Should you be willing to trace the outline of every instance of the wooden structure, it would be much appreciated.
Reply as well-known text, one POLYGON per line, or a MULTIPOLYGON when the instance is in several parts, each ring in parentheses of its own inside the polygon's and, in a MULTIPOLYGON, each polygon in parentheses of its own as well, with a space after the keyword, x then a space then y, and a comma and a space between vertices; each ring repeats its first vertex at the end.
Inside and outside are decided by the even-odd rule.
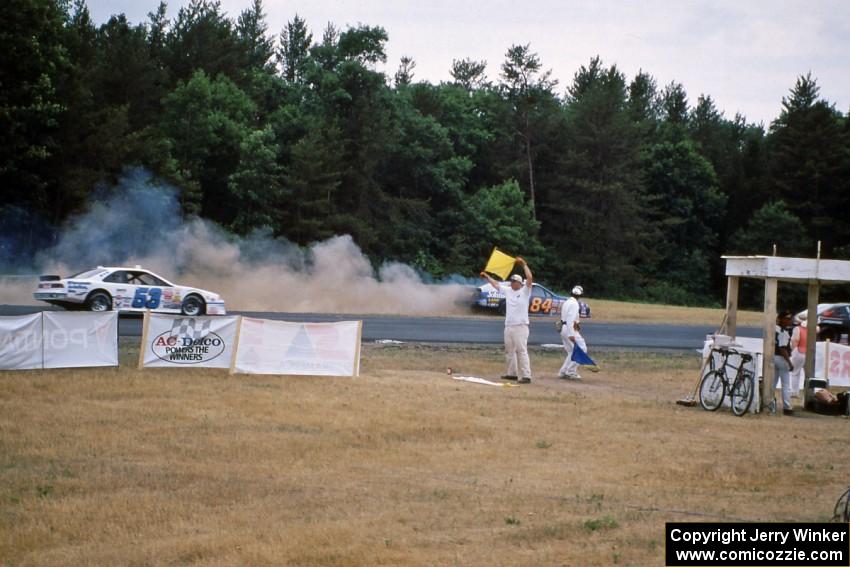
MULTIPOLYGON (((770 256, 722 256, 726 261, 727 291, 726 312, 727 316, 724 334, 735 336, 737 327, 738 288, 741 277, 764 280, 763 355, 763 379, 761 397, 763 405, 774 398, 774 367, 773 356, 775 340, 775 322, 777 314, 777 290, 779 281, 808 285, 807 318, 810 324, 817 321, 817 309, 820 285, 850 282, 850 261, 827 260, 770 256)), ((814 374, 817 332, 807 332, 805 367, 804 404, 808 408, 810 392, 808 385, 809 378, 814 374)))

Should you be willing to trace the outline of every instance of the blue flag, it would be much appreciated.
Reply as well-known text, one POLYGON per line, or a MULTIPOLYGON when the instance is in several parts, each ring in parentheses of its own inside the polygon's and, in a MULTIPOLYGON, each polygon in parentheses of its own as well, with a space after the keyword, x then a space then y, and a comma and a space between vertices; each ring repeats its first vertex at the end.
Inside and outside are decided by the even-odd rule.
POLYGON ((581 365, 597 366, 596 364, 589 356, 578 344, 574 344, 572 353, 571 360, 581 365))

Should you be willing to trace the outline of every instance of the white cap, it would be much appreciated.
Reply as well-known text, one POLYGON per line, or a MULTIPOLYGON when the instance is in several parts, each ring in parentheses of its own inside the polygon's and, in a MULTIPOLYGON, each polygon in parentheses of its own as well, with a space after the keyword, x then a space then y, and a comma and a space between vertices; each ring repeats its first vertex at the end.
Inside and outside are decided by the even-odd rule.
POLYGON ((516 281, 520 283, 524 282, 523 281, 523 277, 518 274, 514 274, 508 279, 511 281, 516 281))
POLYGON ((583 287, 579 285, 577 285, 572 288, 571 294, 574 295, 579 296, 583 295, 583 287))

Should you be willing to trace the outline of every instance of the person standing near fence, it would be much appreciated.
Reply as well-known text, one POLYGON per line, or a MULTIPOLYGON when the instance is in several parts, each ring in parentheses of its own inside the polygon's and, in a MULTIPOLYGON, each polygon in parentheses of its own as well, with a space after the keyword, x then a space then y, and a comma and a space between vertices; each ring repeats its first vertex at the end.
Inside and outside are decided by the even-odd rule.
POLYGON ((529 355, 527 349, 527 342, 529 334, 529 320, 528 311, 533 280, 532 272, 523 258, 517 256, 516 263, 521 265, 525 275, 525 282, 519 274, 512 275, 509 279, 509 284, 500 284, 483 270, 480 275, 497 290, 501 289, 505 296, 506 308, 504 338, 507 368, 507 374, 502 378, 516 380, 520 383, 530 383, 532 378, 529 355))
POLYGON ((790 373, 794 367, 791 360, 791 350, 790 346, 791 338, 792 316, 791 311, 783 311, 777 316, 775 334, 774 370, 775 368, 774 390, 781 381, 782 391, 783 415, 793 415, 791 396, 791 382, 790 373))
POLYGON ((801 378, 804 378, 803 370, 805 362, 807 343, 807 321, 803 320, 793 328, 790 341, 791 357, 791 362, 793 366, 790 376, 791 379, 790 384, 792 397, 799 397, 801 378))

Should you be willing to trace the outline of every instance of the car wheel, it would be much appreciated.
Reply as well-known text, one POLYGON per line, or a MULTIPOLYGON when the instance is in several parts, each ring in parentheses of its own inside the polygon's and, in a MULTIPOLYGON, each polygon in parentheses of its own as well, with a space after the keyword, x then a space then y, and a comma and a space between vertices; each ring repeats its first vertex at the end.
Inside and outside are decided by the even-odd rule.
POLYGON ((88 310, 95 312, 105 312, 112 309, 112 299, 106 292, 98 291, 89 296, 86 303, 88 310))
POLYGON ((204 303, 199 297, 192 295, 183 300, 181 311, 183 315, 190 316, 194 316, 203 315, 204 309, 204 303))

